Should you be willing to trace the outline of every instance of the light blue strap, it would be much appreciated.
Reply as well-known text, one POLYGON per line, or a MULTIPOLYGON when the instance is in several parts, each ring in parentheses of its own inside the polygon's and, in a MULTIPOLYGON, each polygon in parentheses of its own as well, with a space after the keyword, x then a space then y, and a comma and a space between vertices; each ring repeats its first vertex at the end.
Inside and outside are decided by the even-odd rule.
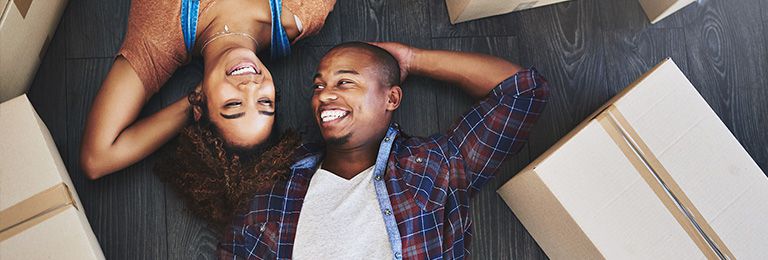
POLYGON ((272 21, 271 40, 271 58, 275 59, 288 56, 291 52, 289 39, 280 19, 282 9, 281 0, 269 0, 270 5, 272 21))
POLYGON ((196 30, 198 21, 198 17, 200 0, 182 0, 181 3, 181 15, 180 15, 182 31, 186 48, 188 53, 192 53, 194 47, 196 34, 196 30))

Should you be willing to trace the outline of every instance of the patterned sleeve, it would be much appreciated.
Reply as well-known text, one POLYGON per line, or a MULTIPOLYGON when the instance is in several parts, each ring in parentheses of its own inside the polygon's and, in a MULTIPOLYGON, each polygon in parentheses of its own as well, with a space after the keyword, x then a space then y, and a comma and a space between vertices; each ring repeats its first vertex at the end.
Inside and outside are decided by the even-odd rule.
POLYGON ((459 176, 449 176, 451 185, 459 189, 466 189, 472 195, 495 174, 500 165, 508 156, 518 153, 527 142, 530 130, 539 117, 544 108, 549 95, 548 83, 535 69, 522 70, 503 81, 498 85, 483 99, 469 110, 447 135, 447 149, 452 156, 458 157, 451 161, 450 172, 459 176))
POLYGON ((244 249, 243 245, 245 241, 243 234, 244 233, 239 231, 244 229, 246 225, 244 222, 245 218, 239 215, 227 228, 224 233, 222 238, 219 243, 217 251, 218 259, 224 260, 225 259, 243 259, 245 258, 240 256, 244 249))

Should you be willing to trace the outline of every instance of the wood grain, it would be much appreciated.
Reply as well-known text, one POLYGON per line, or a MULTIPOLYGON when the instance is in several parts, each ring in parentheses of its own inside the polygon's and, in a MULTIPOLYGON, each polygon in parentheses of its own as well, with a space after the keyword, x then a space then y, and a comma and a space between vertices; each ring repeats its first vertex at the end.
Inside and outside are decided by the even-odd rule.
MULTIPOLYGON (((761 168, 768 173, 768 122, 768 2, 761 0, 724 1, 706 0, 688 7, 655 25, 650 25, 636 0, 576 0, 550 6, 450 26, 444 0, 339 0, 320 35, 306 40, 294 47, 294 56, 278 61, 265 61, 274 77, 281 99, 278 108, 279 129, 293 128, 303 132, 306 141, 319 141, 320 137, 310 109, 311 91, 308 87, 315 67, 329 47, 343 41, 400 41, 420 47, 474 51, 499 55, 525 66, 535 66, 549 81, 553 94, 540 121, 534 128, 529 145, 518 155, 503 164, 498 174, 472 201, 472 219, 474 223, 472 254, 474 259, 542 259, 547 257, 495 192, 497 188, 569 131, 588 114, 663 58, 671 56, 761 168)), ((129 168, 97 181, 86 180, 78 164, 81 135, 90 104, 112 63, 112 56, 123 39, 130 1, 77 0, 70 2, 29 92, 30 99, 52 134, 78 191, 91 225, 108 259, 211 259, 217 242, 214 234, 204 223, 188 212, 179 198, 152 174, 155 155, 129 168)), ((410 134, 423 136, 447 130, 473 101, 451 86, 425 78, 412 77, 403 84, 405 98, 394 119, 410 134)), ((202 65, 198 60, 178 71, 142 111, 142 115, 150 114, 184 96, 201 79, 202 65)))
POLYGON ((64 37, 67 44, 67 58, 113 57, 121 45, 127 26, 128 17, 130 6, 130 0, 115 0, 111 1, 93 0, 77 0, 70 2, 62 17, 62 20, 65 27, 59 37, 64 37))
POLYGON ((544 77, 548 79, 551 89, 551 96, 547 107, 539 122, 532 131, 533 135, 530 141, 531 154, 533 158, 541 154, 611 96, 607 89, 604 58, 603 35, 598 10, 598 1, 590 0, 571 1, 535 12, 521 13, 521 30, 520 43, 522 64, 526 66, 535 66, 544 77))
POLYGON ((84 59, 66 60, 66 86, 68 100, 67 115, 67 141, 68 145, 66 166, 80 196, 87 216, 107 258, 112 259, 154 259, 163 258, 167 255, 164 187, 151 172, 152 158, 138 163, 126 169, 94 181, 86 180, 79 166, 79 147, 81 135, 92 100, 113 61, 110 57, 105 59, 84 59))
MULTIPOLYGON (((68 146, 67 137, 67 93, 65 83, 65 48, 65 41, 63 37, 53 37, 46 53, 41 62, 40 66, 27 94, 31 103, 49 130, 56 145, 59 151, 66 151, 68 146)), ((60 152, 63 161, 67 161, 68 157, 68 153, 60 152)))
MULTIPOLYGON (((519 12, 515 12, 456 24, 451 24, 445 0, 435 0, 433 1, 427 1, 429 4, 429 12, 431 24, 431 37, 436 38, 465 37, 480 36, 512 36, 517 35, 519 28, 518 24, 519 18, 519 12)), ((548 7, 540 7, 543 8, 550 8, 548 7)))
POLYGON ((750 154, 761 166, 765 173, 768 150, 765 145, 768 141, 765 130, 768 125, 766 112, 768 108, 765 101, 768 97, 766 74, 768 70, 768 54, 766 50, 765 30, 761 24, 762 17, 759 7, 762 1, 758 0, 748 0, 735 6, 719 1, 709 1, 701 6, 690 24, 685 28, 685 32, 689 61, 689 77, 704 98, 733 133, 750 154))
POLYGON ((628 86, 665 58, 670 57, 683 71, 687 70, 688 61, 684 29, 655 29, 647 28, 636 31, 630 30, 606 31, 604 35, 605 54, 607 79, 610 95, 614 95, 628 86))

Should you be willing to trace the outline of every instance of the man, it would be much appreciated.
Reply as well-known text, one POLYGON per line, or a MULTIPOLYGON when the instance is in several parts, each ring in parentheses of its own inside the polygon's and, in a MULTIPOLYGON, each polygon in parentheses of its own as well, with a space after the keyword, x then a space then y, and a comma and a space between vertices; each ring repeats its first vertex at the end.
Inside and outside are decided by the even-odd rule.
POLYGON ((254 196, 250 212, 238 218, 227 232, 220 246, 220 257, 323 259, 424 259, 468 257, 471 238, 471 223, 468 204, 470 199, 493 174, 507 156, 518 152, 526 142, 529 131, 543 109, 548 96, 547 82, 534 70, 521 68, 502 59, 480 54, 418 49, 397 43, 368 43, 353 42, 340 44, 329 51, 320 62, 314 80, 313 111, 325 142, 324 146, 304 145, 296 155, 297 160, 287 181, 279 182, 268 191, 254 196), (402 98, 400 83, 409 74, 428 76, 461 87, 465 92, 479 100, 458 122, 456 126, 445 134, 422 138, 406 136, 390 121, 402 98))

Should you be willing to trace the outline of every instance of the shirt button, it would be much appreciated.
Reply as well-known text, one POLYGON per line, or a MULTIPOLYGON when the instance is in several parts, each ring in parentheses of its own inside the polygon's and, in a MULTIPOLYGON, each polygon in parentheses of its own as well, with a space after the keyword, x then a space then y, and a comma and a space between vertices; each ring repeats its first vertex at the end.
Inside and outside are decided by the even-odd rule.
POLYGON ((420 157, 417 157, 416 160, 417 163, 422 163, 423 161, 424 160, 420 157))
POLYGON ((388 216, 392 214, 391 210, 390 209, 386 209, 384 212, 384 214, 388 216))
POLYGON ((389 142, 390 140, 390 138, 389 137, 385 137, 384 140, 385 142, 389 142))
POLYGON ((376 177, 375 175, 375 180, 379 181, 383 178, 382 177, 381 175, 377 175, 376 177))

